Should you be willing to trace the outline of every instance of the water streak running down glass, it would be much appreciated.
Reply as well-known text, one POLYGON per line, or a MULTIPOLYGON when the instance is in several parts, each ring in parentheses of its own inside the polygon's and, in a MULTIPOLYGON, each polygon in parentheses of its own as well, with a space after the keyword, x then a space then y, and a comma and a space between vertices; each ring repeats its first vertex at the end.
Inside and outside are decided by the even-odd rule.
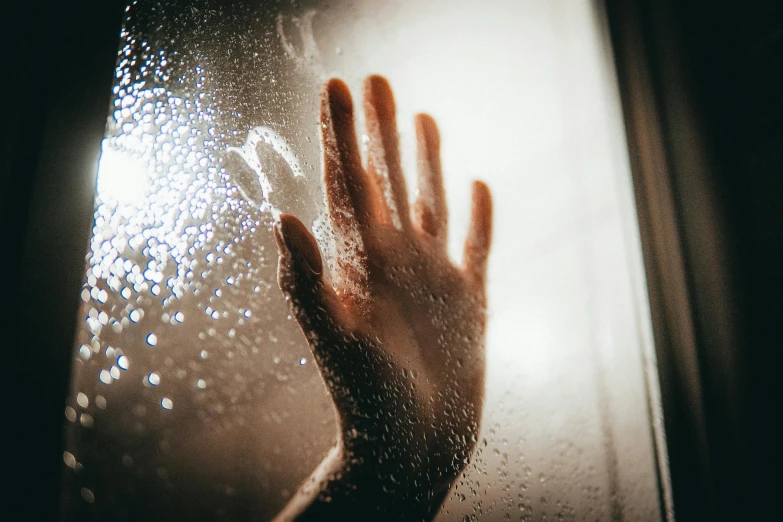
MULTIPOLYGON (((470 215, 470 180, 480 177, 493 189, 495 228, 488 283, 487 391, 480 440, 470 465, 452 490, 437 520, 660 520, 667 474, 655 454, 666 455, 654 432, 660 420, 641 257, 619 101, 602 19, 591 1, 414 1, 184 2, 138 0, 126 12, 98 178, 94 229, 87 256, 70 399, 65 409, 67 427, 64 510, 67 520, 268 520, 282 508, 335 442, 335 412, 306 342, 277 286, 277 250, 270 227, 281 212, 296 214, 314 232, 329 263, 335 252, 322 194, 317 93, 326 79, 340 76, 357 94, 367 74, 384 74, 395 89, 403 164, 410 188, 415 185, 414 113, 427 112, 439 122, 450 219, 449 252, 458 261, 470 215)), ((357 112, 360 143, 367 143, 361 111, 357 112)))

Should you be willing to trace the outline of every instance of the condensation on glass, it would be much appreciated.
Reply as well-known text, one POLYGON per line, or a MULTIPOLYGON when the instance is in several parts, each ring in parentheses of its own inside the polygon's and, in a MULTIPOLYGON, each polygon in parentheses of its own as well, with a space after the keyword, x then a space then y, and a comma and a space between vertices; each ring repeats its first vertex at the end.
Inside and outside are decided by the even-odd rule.
POLYGON ((357 94, 367 73, 384 74, 395 88, 406 175, 414 174, 412 115, 425 110, 439 121, 452 232, 450 250, 457 259, 468 221, 470 179, 485 179, 495 195, 495 239, 489 270, 488 385, 481 441, 469 467, 453 489, 437 520, 661 520, 666 479, 663 444, 655 436, 659 414, 641 258, 618 97, 602 19, 591 1, 422 1, 164 2, 141 0, 128 7, 121 37, 110 112, 99 170, 94 226, 87 256, 70 398, 64 412, 68 427, 63 508, 68 520, 265 520, 275 516, 335 441, 334 411, 306 343, 276 284, 277 252, 270 229, 278 212, 296 213, 328 247, 322 188, 317 114, 319 88, 328 77, 341 76, 357 94))

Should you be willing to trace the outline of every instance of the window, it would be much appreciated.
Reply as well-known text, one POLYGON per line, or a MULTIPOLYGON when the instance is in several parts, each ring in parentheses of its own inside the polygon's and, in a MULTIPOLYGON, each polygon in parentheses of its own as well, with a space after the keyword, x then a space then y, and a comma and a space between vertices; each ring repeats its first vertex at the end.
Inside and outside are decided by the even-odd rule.
POLYGON ((362 80, 372 72, 386 76, 395 90, 403 164, 411 188, 415 167, 412 115, 425 110, 440 123, 445 184, 451 214, 449 252, 458 260, 469 218, 470 180, 480 177, 490 185, 495 203, 495 229, 488 284, 487 386, 481 436, 471 463, 453 488, 437 520, 583 520, 658 520, 666 470, 656 461, 657 389, 641 258, 620 109, 602 20, 591 2, 434 1, 251 3, 159 3, 141 0, 130 6, 121 36, 112 101, 100 165, 93 232, 88 253, 69 402, 65 509, 68 519, 271 519, 334 444, 335 412, 308 347, 276 284, 277 251, 270 227, 279 212, 295 213, 328 245, 328 224, 323 207, 317 97, 324 80, 339 75, 358 97, 362 80))

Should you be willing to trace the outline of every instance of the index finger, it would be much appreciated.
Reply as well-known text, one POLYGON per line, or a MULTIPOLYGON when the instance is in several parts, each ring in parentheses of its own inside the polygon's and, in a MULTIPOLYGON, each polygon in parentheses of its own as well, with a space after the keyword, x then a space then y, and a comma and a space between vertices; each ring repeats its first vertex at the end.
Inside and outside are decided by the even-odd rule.
POLYGON ((321 94, 320 118, 324 159, 324 180, 329 211, 332 222, 339 230, 357 226, 363 239, 376 222, 376 212, 373 185, 361 166, 361 160, 355 132, 352 99, 347 85, 339 79, 331 79, 324 87, 321 94))

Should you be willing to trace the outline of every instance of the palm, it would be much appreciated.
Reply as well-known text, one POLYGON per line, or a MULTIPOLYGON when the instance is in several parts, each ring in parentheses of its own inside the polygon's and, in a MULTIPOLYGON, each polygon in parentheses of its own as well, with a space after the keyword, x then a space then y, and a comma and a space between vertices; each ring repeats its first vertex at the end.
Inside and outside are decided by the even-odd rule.
POLYGON ((384 249, 372 256, 376 261, 369 266, 369 282, 374 291, 368 321, 364 325, 379 340, 384 350, 395 355, 394 371, 407 376, 416 386, 418 403, 426 406, 431 421, 425 424, 429 442, 429 455, 441 474, 459 472, 476 440, 483 396, 485 314, 483 292, 470 286, 462 271, 452 264, 442 249, 432 248, 428 241, 409 237, 395 229, 386 229, 378 232, 384 249))
POLYGON ((295 315, 307 337, 336 408, 340 421, 342 445, 357 462, 371 458, 377 466, 375 473, 388 477, 384 489, 396 482, 395 476, 419 477, 420 495, 447 487, 464 466, 476 440, 483 398, 485 306, 484 279, 490 232, 490 203, 488 190, 481 182, 474 185, 473 222, 466 246, 463 267, 453 266, 446 252, 447 215, 439 161, 439 141, 434 123, 428 116, 417 116, 419 195, 411 218, 399 160, 392 93, 383 79, 374 76, 366 82, 365 101, 370 142, 368 169, 362 169, 355 137, 350 96, 342 81, 330 81, 322 97, 322 121, 327 199, 337 247, 337 260, 331 283, 324 278, 320 253, 313 237, 297 218, 284 214, 274 232, 281 250, 279 277, 281 289, 290 297, 295 315))

